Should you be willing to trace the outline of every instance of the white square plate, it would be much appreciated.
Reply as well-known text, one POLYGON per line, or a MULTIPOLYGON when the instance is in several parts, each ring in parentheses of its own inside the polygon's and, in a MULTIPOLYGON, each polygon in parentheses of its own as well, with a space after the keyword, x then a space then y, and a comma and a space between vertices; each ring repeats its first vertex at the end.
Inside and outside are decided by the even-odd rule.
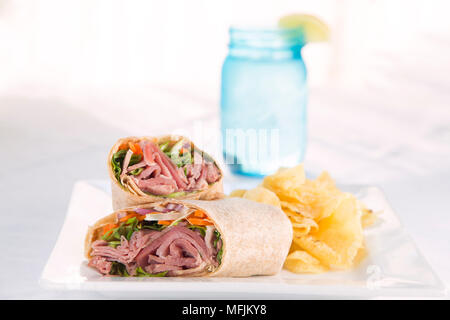
MULTIPOLYGON (((347 186, 343 189, 353 193, 371 208, 379 213, 379 218, 375 224, 364 231, 368 255, 356 268, 350 271, 330 272, 316 275, 296 274, 284 270, 276 276, 258 276, 246 278, 132 278, 102 277, 94 270, 89 268, 83 254, 84 240, 88 225, 112 211, 109 185, 108 181, 80 181, 75 184, 67 215, 62 229, 55 246, 41 276, 40 283, 46 289, 96 291, 113 298, 142 298, 237 299, 320 298, 334 298, 441 297, 446 295, 444 286, 424 259, 404 229, 380 190, 375 187, 347 186)), ((242 179, 237 182, 239 187, 255 184, 255 180, 242 179)), ((232 181, 235 187, 237 181, 232 181)))

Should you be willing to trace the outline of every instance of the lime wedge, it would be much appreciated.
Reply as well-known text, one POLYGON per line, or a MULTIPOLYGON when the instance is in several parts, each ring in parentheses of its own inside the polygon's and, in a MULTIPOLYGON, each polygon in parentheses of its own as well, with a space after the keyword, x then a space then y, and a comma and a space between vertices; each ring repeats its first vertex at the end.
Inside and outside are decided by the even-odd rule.
POLYGON ((278 22, 278 26, 282 28, 301 28, 304 33, 306 38, 306 42, 324 42, 329 40, 330 36, 330 32, 329 28, 326 23, 321 20, 313 15, 303 14, 292 14, 281 17, 278 22))

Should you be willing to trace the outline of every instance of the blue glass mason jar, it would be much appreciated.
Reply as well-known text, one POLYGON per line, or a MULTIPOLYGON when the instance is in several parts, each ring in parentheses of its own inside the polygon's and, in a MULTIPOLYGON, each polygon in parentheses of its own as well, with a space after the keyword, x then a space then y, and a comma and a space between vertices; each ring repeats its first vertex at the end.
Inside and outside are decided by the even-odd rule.
POLYGON ((307 101, 306 69, 301 54, 301 50, 305 43, 301 30, 297 29, 248 29, 230 28, 229 52, 224 62, 222 70, 221 99, 221 127, 225 162, 234 173, 256 176, 262 176, 273 173, 280 167, 295 166, 303 161, 307 137, 306 105, 307 101))

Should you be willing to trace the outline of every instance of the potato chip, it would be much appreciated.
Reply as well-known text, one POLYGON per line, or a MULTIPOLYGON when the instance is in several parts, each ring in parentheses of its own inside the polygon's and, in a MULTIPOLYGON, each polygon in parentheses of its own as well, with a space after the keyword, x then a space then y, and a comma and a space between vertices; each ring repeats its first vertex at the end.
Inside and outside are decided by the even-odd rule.
POLYGON ((262 203, 268 204, 281 208, 280 201, 276 194, 269 190, 265 188, 261 187, 258 187, 248 190, 243 194, 243 198, 250 200, 251 200, 262 203))
POLYGON ((327 171, 323 171, 315 181, 316 185, 326 189, 336 189, 335 183, 327 171))
POLYGON ((301 236, 294 235, 293 241, 299 248, 308 252, 315 257, 325 265, 328 266, 338 264, 340 259, 337 253, 330 247, 325 243, 316 239, 315 237, 310 234, 306 235, 299 235, 301 236))
POLYGON ((297 235, 303 235, 307 234, 311 231, 317 231, 318 229, 318 224, 312 219, 303 216, 299 214, 288 209, 283 209, 283 212, 284 211, 291 221, 294 230, 294 234, 297 235))
POLYGON ((290 253, 294 252, 295 251, 302 250, 300 246, 299 246, 294 242, 292 242, 291 245, 289 252, 290 253))
POLYGON ((289 254, 286 259, 284 264, 284 268, 292 272, 299 273, 320 273, 324 272, 328 270, 325 266, 321 265, 320 261, 309 254, 305 251, 300 250, 296 250, 289 254))
POLYGON ((286 190, 276 187, 278 184, 272 181, 278 179, 277 174, 270 176, 272 180, 270 180, 268 176, 265 180, 265 186, 269 186, 277 195, 280 198, 282 207, 299 213, 306 217, 319 221, 329 216, 336 208, 339 198, 342 193, 336 187, 334 182, 327 172, 323 172, 316 180, 305 179, 303 184, 298 184, 293 188, 286 190))
POLYGON ((358 260, 363 258, 365 253, 362 229, 375 221, 376 215, 352 195, 341 191, 337 188, 334 181, 327 172, 323 172, 320 176, 313 180, 305 178, 303 164, 292 168, 281 168, 274 174, 266 177, 261 185, 251 190, 235 190, 230 195, 270 204, 280 207, 292 222, 294 238, 284 267, 292 272, 303 273, 311 273, 324 272, 330 268, 345 269, 352 267, 358 260))
POLYGON ((332 197, 334 198, 325 199, 321 201, 315 201, 309 204, 305 204, 300 202, 291 202, 281 201, 282 208, 291 210, 300 214, 306 217, 319 221, 324 218, 328 217, 336 208, 338 203, 339 197, 332 197))
POLYGON ((284 210, 288 210, 300 214, 305 217, 311 218, 312 220, 315 216, 315 214, 312 209, 312 208, 306 206, 298 202, 280 201, 282 209, 284 210))
POLYGON ((294 200, 296 195, 295 190, 305 183, 305 179, 306 180, 304 171, 303 164, 297 166, 292 168, 280 168, 275 174, 265 177, 262 186, 276 193, 281 200, 282 195, 285 199, 283 200, 290 200, 292 197, 294 200))
POLYGON ((229 197, 238 197, 242 198, 244 194, 247 190, 243 189, 235 189, 237 190, 233 190, 230 194, 229 197))
POLYGON ((363 247, 363 237, 361 221, 361 212, 358 208, 357 200, 350 194, 343 194, 337 208, 329 217, 325 218, 318 223, 318 231, 294 238, 294 242, 299 246, 321 261, 325 265, 345 269, 350 268, 353 264, 354 259, 357 254, 359 249, 363 247))
POLYGON ((367 257, 368 253, 366 248, 364 244, 358 251, 354 259, 353 265, 355 266, 361 263, 361 261, 365 259, 367 257))

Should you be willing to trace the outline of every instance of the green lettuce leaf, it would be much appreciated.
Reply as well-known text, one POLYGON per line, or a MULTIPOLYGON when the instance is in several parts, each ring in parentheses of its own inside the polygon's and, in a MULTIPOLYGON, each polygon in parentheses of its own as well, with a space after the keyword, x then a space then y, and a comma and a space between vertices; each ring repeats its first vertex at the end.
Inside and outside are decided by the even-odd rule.
POLYGON ((142 225, 141 226, 142 229, 148 229, 155 230, 159 231, 165 228, 166 227, 165 225, 161 225, 156 222, 158 221, 143 221, 142 225))
POLYGON ((131 158, 130 159, 129 166, 131 166, 140 162, 142 159, 143 158, 142 155, 138 154, 132 154, 131 158))
POLYGON ((151 274, 146 272, 140 267, 139 266, 136 270, 137 274, 135 275, 138 277, 164 277, 167 273, 169 271, 165 271, 160 273, 155 274, 151 274))
MULTIPOLYGON (((220 232, 216 229, 215 231, 214 229, 214 233, 216 237, 213 243, 214 246, 217 250, 217 244, 221 237, 221 236, 220 232)), ((220 266, 222 258, 223 252, 223 245, 220 250, 218 252, 216 256, 216 258, 219 263, 220 266)))
POLYGON ((195 229, 199 230, 202 236, 205 237, 206 233, 206 227, 193 225, 191 225, 187 227, 190 228, 188 229, 195 230, 195 229))
POLYGON ((169 145, 169 141, 168 141, 160 145, 159 146, 159 147, 161 151, 166 152, 166 150, 169 145))
MULTIPOLYGON (((113 171, 116 178, 120 183, 120 176, 122 172, 123 162, 127 153, 129 149, 124 149, 117 151, 112 157, 111 162, 113 171)), ((129 166, 139 163, 142 159, 142 155, 138 154, 132 154, 130 161, 129 166)), ((142 170, 137 169, 132 171, 131 173, 135 175, 139 174, 143 169, 142 167, 142 170)))
POLYGON ((136 176, 140 174, 144 169, 143 167, 139 168, 138 168, 130 172, 132 175, 136 176))
POLYGON ((218 230, 216 230, 218 229, 214 230, 214 233, 216 237, 213 243, 214 247, 217 248, 217 244, 220 239, 221 236, 218 230))
POLYGON ((180 192, 175 192, 164 196, 162 197, 173 198, 185 195, 187 193, 184 191, 178 191, 180 192))
POLYGON ((130 240, 131 236, 132 236, 133 232, 140 230, 139 225, 138 227, 139 222, 136 217, 134 217, 129 219, 125 222, 120 224, 120 226, 113 229, 108 232, 102 236, 102 239, 108 242, 115 241, 120 241, 122 236, 123 236, 128 240, 130 240))
POLYGON ((123 161, 128 150, 123 149, 118 151, 114 154, 113 155, 111 161, 113 171, 116 178, 120 183, 120 175, 122 171, 122 169, 123 161))
POLYGON ((112 275, 118 275, 124 277, 129 277, 130 275, 128 273, 124 264, 117 262, 112 262, 112 266, 111 270, 109 274, 112 275))
POLYGON ((182 139, 175 144, 170 151, 170 155, 169 155, 172 161, 177 167, 181 167, 189 163, 191 163, 193 159, 190 148, 187 152, 183 152, 180 156, 180 151, 185 143, 186 142, 182 139))
POLYGON ((223 246, 218 252, 216 258, 220 266, 221 262, 223 253, 223 246))
POLYGON ((121 241, 110 241, 109 240, 108 245, 114 248, 118 247, 117 246, 121 244, 121 241))

